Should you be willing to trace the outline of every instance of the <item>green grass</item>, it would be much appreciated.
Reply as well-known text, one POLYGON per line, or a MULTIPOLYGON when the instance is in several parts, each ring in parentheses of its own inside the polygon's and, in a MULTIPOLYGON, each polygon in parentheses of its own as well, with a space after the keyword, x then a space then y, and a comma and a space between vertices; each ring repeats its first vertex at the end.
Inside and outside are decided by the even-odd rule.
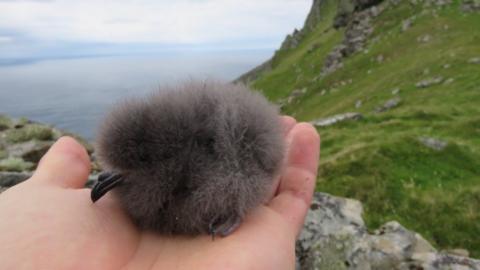
POLYGON ((322 151, 317 190, 358 199, 364 203, 366 223, 373 229, 390 220, 397 220, 409 228, 422 234, 440 249, 467 248, 474 257, 480 258, 480 148, 480 65, 466 63, 471 57, 480 57, 480 17, 478 13, 463 14, 460 10, 458 1, 444 8, 426 9, 406 3, 388 9, 374 20, 375 29, 366 48, 368 52, 360 52, 345 60, 343 68, 323 78, 318 78, 326 56, 343 38, 343 30, 335 30, 330 26, 336 10, 335 1, 327 1, 324 11, 324 20, 305 38, 297 49, 278 52, 274 58, 274 69, 264 73, 252 84, 274 102, 286 97, 295 89, 307 89, 307 93, 283 109, 285 113, 295 115, 300 121, 309 121, 334 114, 357 111, 365 115, 363 120, 343 123, 319 130, 322 137, 322 151), (379 114, 373 112, 375 108, 394 97, 391 92, 395 88, 400 88, 401 105, 387 112, 379 114), (433 137, 449 143, 443 151, 436 151, 426 147, 418 141, 418 137, 433 137), (445 80, 452 78, 453 82, 420 89, 415 86, 418 81, 441 75, 445 80), (401 21, 416 15, 411 28, 405 32, 401 32, 401 21), (417 38, 427 34, 432 37, 428 43, 418 43, 417 38), (374 60, 380 54, 385 59, 381 64, 374 60), (356 100, 362 100, 362 108, 355 109, 356 100))

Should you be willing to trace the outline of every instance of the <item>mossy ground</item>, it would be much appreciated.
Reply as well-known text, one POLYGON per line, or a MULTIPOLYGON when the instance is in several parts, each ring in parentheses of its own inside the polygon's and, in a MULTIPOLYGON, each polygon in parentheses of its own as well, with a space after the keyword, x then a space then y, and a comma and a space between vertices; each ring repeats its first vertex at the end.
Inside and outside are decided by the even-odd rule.
POLYGON ((366 221, 372 229, 392 219, 397 220, 407 227, 421 233, 440 249, 467 248, 474 257, 480 258, 480 151, 480 65, 468 63, 469 58, 480 57, 480 13, 461 13, 459 0, 443 8, 425 8, 420 5, 412 5, 405 1, 398 6, 389 8, 373 21, 375 29, 364 52, 357 53, 344 61, 344 68, 318 80, 327 53, 343 39, 343 29, 335 30, 331 26, 336 10, 336 1, 326 1, 323 11, 324 20, 304 38, 299 47, 293 50, 278 52, 274 58, 272 71, 263 73, 252 85, 274 101, 284 99, 295 89, 307 89, 307 93, 284 108, 284 113, 294 115, 299 121, 309 121, 334 114, 357 111, 365 115, 363 120, 343 123, 319 129, 322 139, 322 153, 317 190, 358 199, 364 203, 366 221), (382 114, 374 113, 375 108, 394 97, 391 91, 399 87, 400 106, 382 114), (438 152, 419 143, 418 137, 432 137, 448 142, 448 147, 438 152), (418 81, 438 76, 451 81, 422 89, 415 86, 418 81), (402 21, 413 17, 412 26, 404 33, 401 29, 402 21), (427 35, 431 38, 428 42, 418 42, 418 38, 427 35), (359 109, 354 107, 359 99, 363 104, 359 109), (383 58, 382 63, 376 60, 380 54, 383 58))
POLYGON ((5 132, 5 138, 8 143, 17 143, 24 142, 36 139, 37 140, 50 140, 54 138, 54 134, 51 128, 46 126, 35 124, 30 124, 18 129, 10 129, 5 132))
POLYGON ((9 128, 10 128, 11 124, 12 124, 10 118, 6 117, 7 116, 0 115, 0 131, 5 130, 9 128))

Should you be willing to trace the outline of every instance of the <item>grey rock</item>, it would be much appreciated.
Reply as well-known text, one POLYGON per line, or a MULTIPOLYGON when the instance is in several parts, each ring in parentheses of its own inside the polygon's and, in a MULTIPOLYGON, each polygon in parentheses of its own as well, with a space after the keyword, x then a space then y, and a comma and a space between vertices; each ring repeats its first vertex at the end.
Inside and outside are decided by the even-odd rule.
POLYGON ((426 7, 427 6, 437 6, 441 7, 443 6, 450 5, 452 2, 452 0, 425 0, 426 7))
POLYGON ((32 176, 32 173, 18 172, 0 172, 0 186, 5 187, 11 187, 24 181, 32 176))
POLYGON ((347 113, 335 115, 330 117, 319 119, 311 122, 314 126, 321 127, 325 127, 330 126, 337 123, 350 120, 359 120, 363 118, 363 115, 359 113, 351 112, 352 113, 347 113))
POLYGON ((445 253, 456 256, 463 257, 469 257, 470 254, 468 250, 462 249, 453 249, 445 251, 445 253))
POLYGON ((440 76, 436 76, 438 77, 429 78, 421 81, 416 84, 416 87, 419 88, 428 88, 428 87, 442 83, 444 80, 444 78, 440 76))
POLYGON ((392 95, 398 95, 400 93, 401 89, 399 88, 395 88, 391 91, 392 95))
POLYGON ((359 8, 376 7, 374 6, 382 2, 384 0, 355 0, 352 2, 354 2, 356 7, 359 8))
POLYGON ((342 59, 344 58, 344 53, 346 50, 346 46, 342 44, 337 46, 326 56, 324 67, 322 69, 321 76, 324 76, 330 74, 339 69, 343 67, 342 59))
POLYGON ((288 34, 286 38, 284 41, 281 46, 281 50, 286 50, 293 49, 297 48, 304 36, 304 32, 299 30, 295 29, 293 33, 289 35, 288 34))
MULTIPOLYGON (((0 172, 0 187, 7 188, 11 187, 20 183, 30 178, 33 174, 32 172, 0 172)), ((91 174, 88 178, 85 186, 87 187, 91 187, 96 183, 98 176, 98 174, 91 174)))
POLYGON ((291 92, 290 96, 293 97, 298 97, 303 95, 307 92, 307 88, 302 88, 304 89, 296 89, 291 92))
POLYGON ((421 36, 417 38, 417 41, 423 43, 427 43, 431 40, 431 36, 428 34, 421 36))
POLYGON ((7 149, 9 156, 18 158, 22 158, 23 160, 35 163, 38 163, 43 155, 45 154, 54 142, 52 141, 41 141, 34 140, 28 141, 23 143, 15 144, 8 146, 7 149))
POLYGON ((380 54, 380 56, 379 54, 376 58, 376 61, 379 63, 383 63, 384 59, 384 56, 380 54))
POLYGON ((307 92, 307 88, 302 88, 304 89, 296 89, 291 92, 289 96, 285 99, 286 103, 286 104, 290 104, 294 102, 295 100, 296 99, 302 96, 307 92))
POLYGON ((402 25, 401 29, 403 33, 404 32, 411 28, 411 27, 413 23, 413 18, 409 18, 403 21, 402 20, 402 25))
POLYGON ((86 185, 85 183, 85 187, 86 187, 90 188, 94 186, 94 185, 97 181, 98 177, 99 174, 91 174, 87 180, 86 185))
POLYGON ((398 97, 396 97, 387 101, 382 105, 378 107, 377 107, 375 111, 378 113, 385 112, 394 108, 398 106, 399 106, 402 101, 402 99, 398 97))
POLYGON ((448 143, 444 141, 442 141, 438 139, 427 137, 421 137, 417 139, 420 141, 418 142, 420 142, 427 147, 437 151, 441 151, 445 149, 448 145, 448 143))
POLYGON ((355 104, 355 108, 357 108, 357 109, 361 107, 362 107, 363 103, 362 100, 357 100, 355 104))
POLYGON ((401 0, 390 0, 390 2, 393 6, 397 6, 403 1, 401 0))
POLYGON ((470 59, 469 58, 468 63, 473 64, 480 64, 480 57, 475 57, 470 59))
POLYGON ((448 69, 452 66, 449 64, 444 64, 443 67, 444 69, 448 69))
POLYGON ((420 235, 405 228, 397 222, 393 221, 387 223, 373 233, 369 234, 362 218, 362 206, 358 201, 336 197, 323 193, 316 193, 306 219, 304 227, 296 244, 298 270, 335 269, 362 270, 367 269, 397 269, 401 270, 414 269, 480 269, 480 261, 468 258, 456 256, 449 254, 439 253, 420 235))
POLYGON ((480 11, 480 1, 478 0, 463 0, 461 6, 461 10, 465 12, 476 12, 480 11))
POLYGON ((450 84, 454 82, 456 80, 454 78, 450 78, 448 79, 443 83, 446 84, 450 84))

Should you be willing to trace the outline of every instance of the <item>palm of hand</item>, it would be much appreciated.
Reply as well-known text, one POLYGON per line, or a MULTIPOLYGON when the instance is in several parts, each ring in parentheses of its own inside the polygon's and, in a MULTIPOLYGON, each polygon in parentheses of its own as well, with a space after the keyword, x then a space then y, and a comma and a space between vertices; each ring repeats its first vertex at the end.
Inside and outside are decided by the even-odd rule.
POLYGON ((83 185, 89 170, 87 157, 83 149, 71 139, 63 139, 55 145, 43 159, 35 175, 29 180, 3 193, 0 197, 0 246, 0 269, 211 269, 294 269, 294 244, 296 236, 302 225, 312 194, 318 157, 318 136, 310 126, 303 124, 296 125, 292 118, 283 118, 288 142, 290 146, 285 167, 277 194, 268 205, 257 207, 233 234, 225 238, 216 238, 214 242, 209 236, 189 237, 172 236, 168 237, 140 231, 133 225, 112 196, 106 196, 95 204, 91 203, 88 189, 79 189, 83 185))

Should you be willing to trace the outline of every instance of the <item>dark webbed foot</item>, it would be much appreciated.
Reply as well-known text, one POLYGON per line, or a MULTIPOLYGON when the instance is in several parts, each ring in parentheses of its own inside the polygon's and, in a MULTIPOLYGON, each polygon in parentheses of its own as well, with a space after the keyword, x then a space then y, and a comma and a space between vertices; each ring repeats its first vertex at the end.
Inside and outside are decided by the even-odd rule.
POLYGON ((108 172, 103 172, 98 176, 98 180, 97 182, 92 189, 91 194, 91 198, 92 202, 95 202, 102 197, 109 191, 117 186, 123 182, 123 176, 120 174, 116 174, 108 172))
POLYGON ((220 217, 215 219, 210 223, 209 228, 209 233, 212 237, 212 240, 214 240, 216 235, 220 235, 221 237, 225 237, 229 235, 235 231, 240 225, 242 221, 241 217, 236 214, 232 214, 231 216, 227 217, 220 217))

